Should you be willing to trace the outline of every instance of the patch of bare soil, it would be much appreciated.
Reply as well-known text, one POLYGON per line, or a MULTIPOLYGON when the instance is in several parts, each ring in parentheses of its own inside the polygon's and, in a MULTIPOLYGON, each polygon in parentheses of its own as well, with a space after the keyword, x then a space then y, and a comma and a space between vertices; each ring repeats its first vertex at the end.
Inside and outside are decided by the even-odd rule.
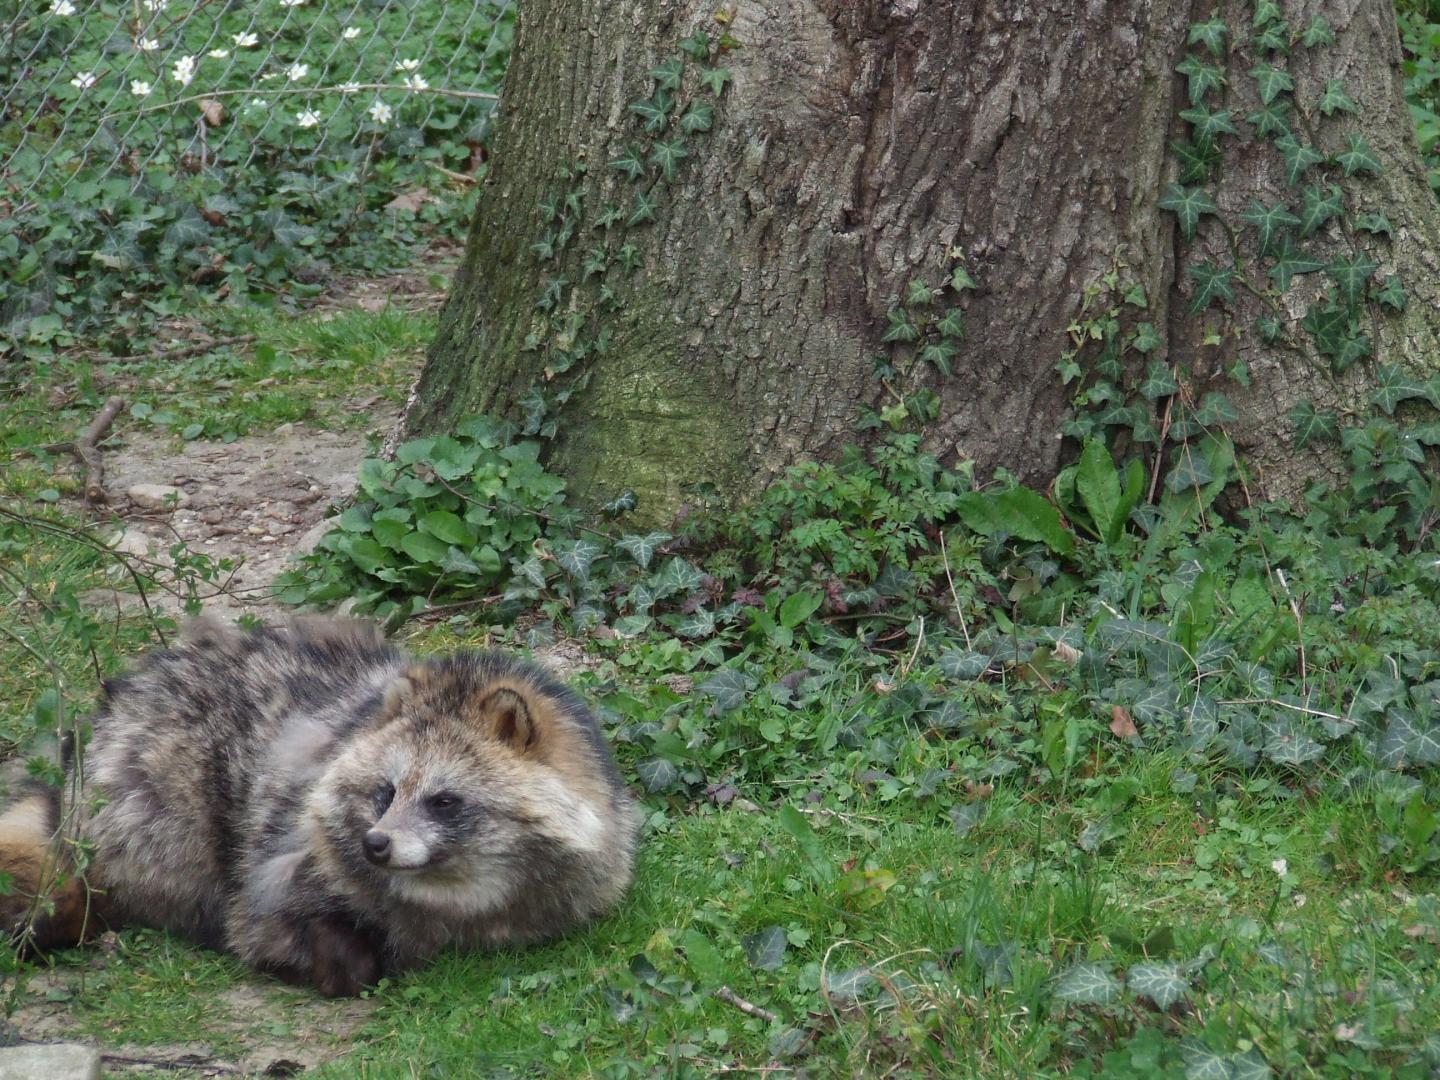
MULTIPOLYGON (((208 1001, 203 1029, 190 1041, 141 1045, 101 1043, 99 1047, 106 1075, 162 1074, 172 1077, 254 1076, 290 1076, 316 1067, 347 1054, 376 1004, 373 999, 327 1000, 312 993, 257 979, 235 985, 208 1001)), ((31 974, 20 1003, 8 1020, 9 1029, 24 1042, 93 1042, 87 1027, 74 1014, 70 1005, 84 994, 83 973, 75 969, 54 969, 31 974)))

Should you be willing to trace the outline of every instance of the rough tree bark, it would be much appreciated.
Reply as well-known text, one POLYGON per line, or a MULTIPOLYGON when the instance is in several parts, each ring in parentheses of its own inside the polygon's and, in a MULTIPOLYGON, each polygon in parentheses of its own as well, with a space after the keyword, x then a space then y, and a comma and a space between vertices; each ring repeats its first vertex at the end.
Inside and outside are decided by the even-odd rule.
MULTIPOLYGON (((932 448, 1043 481, 1059 463, 1071 396, 1054 372, 1086 289, 1116 267, 1145 290, 1162 357, 1189 369, 1197 397, 1240 357, 1248 361, 1252 387, 1225 385, 1242 416, 1228 426, 1270 494, 1293 494, 1321 463, 1291 451, 1287 411, 1301 398, 1340 409, 1364 399, 1366 363, 1336 378, 1293 326, 1328 285, 1323 272, 1296 277, 1282 298, 1257 296, 1268 286, 1239 216, 1252 198, 1299 206, 1298 188, 1285 188, 1280 154, 1242 120, 1259 106, 1250 2, 1218 4, 1229 30, 1226 85, 1209 94, 1208 109, 1228 108, 1240 133, 1222 138, 1223 162, 1207 187, 1234 228, 1208 215, 1190 244, 1156 202, 1178 170, 1169 142, 1188 139, 1186 80, 1174 70, 1188 53, 1187 28, 1216 11, 1213 0, 1010 0, 743 0, 717 28, 713 2, 650 0, 527 0, 522 4, 492 160, 468 249, 405 425, 412 431, 438 431, 475 410, 518 416, 527 391, 570 388, 552 408, 549 460, 592 503, 633 487, 653 516, 674 505, 686 485, 706 481, 737 497, 756 493, 787 464, 853 443, 858 406, 883 406, 886 392, 872 372, 889 312, 914 277, 938 278, 956 251, 979 287, 960 296, 968 335, 947 378, 928 372, 943 408, 926 433, 932 448), (594 227, 607 203, 630 212, 632 182, 609 163, 639 139, 640 118, 628 105, 652 93, 651 74, 697 26, 737 44, 709 61, 731 71, 708 135, 692 140, 671 184, 657 184, 655 221, 628 229, 594 227), (1233 252, 1256 292, 1238 286, 1233 303, 1191 315, 1188 264, 1233 252), (572 344, 555 317, 568 311, 606 346, 560 376, 549 358, 572 344), (578 192, 575 236, 553 256, 536 246, 567 220, 541 206, 564 191, 578 192), (1284 307, 1301 348, 1267 347, 1251 329, 1255 316, 1284 307), (586 253, 605 243, 612 261, 625 243, 638 270, 585 276, 586 253)), ((1395 236, 1363 239, 1384 274, 1399 272, 1410 298, 1403 315, 1368 316, 1381 361, 1436 364, 1439 232, 1401 91, 1397 34, 1389 0, 1282 0, 1295 33, 1322 14, 1335 43, 1269 58, 1293 77, 1296 132, 1332 155, 1358 130, 1385 167, 1380 177, 1345 180, 1347 208, 1386 214, 1395 236), (1315 104, 1329 79, 1341 78, 1361 112, 1322 117, 1315 104)), ((1333 221, 1307 242, 1322 259, 1356 249, 1358 233, 1333 221)), ((688 59, 681 99, 705 94, 688 59)), ((1324 165, 1307 182, 1339 180, 1339 169, 1324 165)))

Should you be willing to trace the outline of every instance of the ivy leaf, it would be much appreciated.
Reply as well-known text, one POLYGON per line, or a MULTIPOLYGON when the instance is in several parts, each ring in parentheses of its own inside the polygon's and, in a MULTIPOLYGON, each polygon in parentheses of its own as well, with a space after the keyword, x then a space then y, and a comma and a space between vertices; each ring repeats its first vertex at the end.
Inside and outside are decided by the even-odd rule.
POLYGON ((1369 148, 1361 134, 1352 133, 1347 136, 1347 149, 1336 156, 1336 161, 1342 165, 1345 176, 1349 177, 1358 172, 1363 172, 1378 176, 1382 171, 1382 166, 1379 160, 1369 148))
POLYGON ((1301 42, 1307 48, 1333 44, 1334 40, 1333 34, 1327 21, 1323 16, 1317 15, 1312 18, 1310 22, 1302 33, 1301 42))
POLYGON ((683 58, 676 56, 669 59, 650 71, 650 75, 660 89, 672 92, 679 91, 683 69, 683 58))
POLYGON ((934 300, 935 290, 931 289, 922 279, 912 279, 908 284, 904 303, 908 306, 927 306, 934 300))
POLYGON ((1284 229, 1300 225, 1300 219, 1290 212, 1284 203, 1278 203, 1269 207, 1264 206, 1258 199, 1252 199, 1250 206, 1241 214, 1243 220, 1257 229, 1261 254, 1269 254, 1280 231, 1284 229))
POLYGON ((1346 309, 1333 303, 1320 303, 1313 304, 1300 324, 1314 339, 1317 351, 1324 355, 1339 359, 1341 355, 1349 328, 1350 316, 1346 309))
POLYGON ((772 926, 753 934, 742 935, 741 940, 742 948, 751 966, 763 971, 776 971, 783 965, 784 957, 788 943, 785 931, 780 926, 772 926))
POLYGON ((1253 46, 1257 52, 1266 52, 1284 54, 1289 52, 1289 25, 1282 19, 1268 24, 1257 34, 1252 39, 1253 46))
POLYGON ((1190 54, 1175 68, 1176 72, 1187 77, 1189 100, 1191 105, 1198 105, 1210 90, 1222 88, 1225 83, 1224 68, 1207 63, 1197 55, 1190 54))
POLYGON ((653 757, 637 762, 635 766, 636 775, 647 792, 653 794, 669 790, 678 783, 680 776, 678 768, 666 758, 653 757))
POLYGON ((645 174, 645 166, 636 149, 632 146, 627 145, 619 156, 608 163, 610 167, 625 174, 632 180, 638 179, 645 174))
POLYGON ((1312 442, 1321 439, 1332 441, 1338 437, 1338 422, 1336 414, 1332 411, 1317 412, 1312 403, 1307 400, 1302 400, 1295 405, 1288 415, 1294 429, 1294 448, 1300 449, 1312 442))
POLYGON ((1294 86, 1291 76, 1285 71, 1278 69, 1267 63, 1255 65, 1249 72, 1256 82, 1262 105, 1270 105, 1281 93, 1292 91, 1294 86))
POLYGON ((696 692, 713 698, 712 715, 718 715, 732 711, 740 707, 757 685, 755 677, 739 670, 731 668, 721 668, 710 679, 696 687, 696 692))
POLYGON ((656 220, 656 212, 657 202, 647 191, 636 191, 631 212, 626 221, 627 226, 635 226, 647 222, 652 222, 656 220))
POLYGON ((1247 120, 1260 136, 1282 136, 1290 133, 1287 117, 1292 103, 1287 99, 1278 98, 1256 111, 1248 115, 1247 120))
POLYGON ((935 366, 945 378, 949 378, 952 374, 951 359, 958 351, 957 345, 950 339, 943 338, 925 345, 919 352, 919 359, 935 366))
POLYGON ((672 556, 652 579, 651 584, 657 600, 675 596, 688 596, 698 588, 702 581, 702 575, 690 562, 679 556, 672 556))
POLYGON ((887 319, 889 326, 881 338, 882 342, 912 342, 918 339, 919 331, 910 320, 908 312, 902 307, 893 307, 887 313, 887 319))
POLYGON ((1133 348, 1142 353, 1149 353, 1162 344, 1162 340, 1153 324, 1149 322, 1142 322, 1137 325, 1134 334, 1131 339, 1130 343, 1133 348))
POLYGON ((1147 365, 1145 378, 1138 390, 1147 399, 1154 400, 1174 394, 1179 390, 1179 386, 1169 366, 1162 361, 1154 360, 1147 365))
POLYGON ((680 636, 693 639, 703 639, 713 635, 716 628, 716 614, 703 606, 697 609, 675 627, 676 633, 680 636))
POLYGON ((679 138, 668 142, 657 141, 649 158, 650 162, 659 166, 662 174, 667 182, 673 182, 676 176, 678 164, 690 155, 679 138))
POLYGON ((652 97, 629 105, 629 109, 640 117, 644 122, 644 130, 648 133, 657 133, 663 129, 667 121, 668 115, 673 107, 673 99, 662 89, 658 89, 652 97))
POLYGON ((1206 426, 1217 426, 1227 423, 1232 423, 1239 419, 1238 411, 1222 392, 1208 392, 1194 413, 1195 421, 1206 426))
POLYGON ((711 41, 708 35, 703 29, 697 28, 691 36, 681 40, 678 46, 686 53, 696 59, 702 61, 708 58, 711 47, 711 41))
POLYGON ((1282 19, 1282 12, 1276 0, 1257 0, 1255 12, 1252 21, 1252 28, 1260 28, 1273 21, 1282 19))
POLYGON ((1196 1038, 1189 1038, 1182 1043, 1181 1051, 1185 1072, 1185 1080, 1234 1080, 1233 1070, 1227 1058, 1212 1051, 1196 1038))
POLYGON ((567 574, 581 582, 588 580, 591 567, 597 558, 605 553, 597 542, 585 538, 581 538, 562 548, 556 548, 555 561, 567 574))
POLYGON ((1331 184, 1324 189, 1318 186, 1308 185, 1302 189, 1301 237, 1308 236, 1315 232, 1329 219, 1340 216, 1343 211, 1343 195, 1340 186, 1331 184))
POLYGON ((1281 234, 1280 241, 1273 253, 1275 260, 1267 272, 1280 292, 1287 291, 1294 275, 1313 272, 1325 268, 1325 263, 1306 254, 1299 248, 1294 239, 1289 233, 1281 234))
POLYGON ((1395 275, 1390 275, 1385 280, 1384 287, 1373 290, 1371 295, 1380 303, 1398 312, 1404 311, 1406 304, 1406 296, 1399 277, 1395 275))
POLYGON ((1318 108, 1325 116, 1329 116, 1338 111, 1353 113, 1359 112, 1356 103, 1348 96, 1342 79, 1331 79, 1327 81, 1325 90, 1318 104, 1318 108))
POLYGON ((1197 288, 1189 306, 1190 313, 1198 313, 1207 307, 1218 297, 1224 304, 1234 301, 1234 293, 1231 282, 1236 272, 1233 266, 1225 268, 1218 267, 1208 262, 1187 266, 1187 274, 1197 282, 1197 288))
POLYGON ((1375 388, 1370 397, 1371 401, 1377 405, 1388 415, 1393 415, 1396 406, 1402 401, 1414 398, 1427 396, 1427 385, 1414 376, 1409 374, 1398 364, 1391 364, 1378 367, 1375 372, 1375 388))
POLYGON ((965 335, 963 313, 960 308, 952 308, 936 323, 936 327, 944 337, 958 341, 963 340, 965 335))
POLYGON ((1358 360, 1370 355, 1373 350, 1368 336, 1351 332, 1341 340, 1341 347, 1332 364, 1332 369, 1338 373, 1342 373, 1358 360))
POLYGON ((1280 320, 1274 316, 1266 314, 1261 316, 1256 319, 1255 327, 1263 342, 1267 344, 1273 344, 1283 338, 1283 326, 1280 320))
POLYGON ((1188 32, 1187 44, 1201 43, 1217 58, 1222 56, 1224 51, 1224 38, 1227 32, 1227 25, 1216 13, 1212 13, 1211 17, 1207 22, 1190 24, 1188 32))
POLYGON ((952 271, 950 285, 953 290, 958 292, 967 289, 973 290, 977 288, 976 283, 963 264, 957 263, 952 271))
POLYGON ((1287 184, 1296 185, 1311 166, 1321 163, 1325 156, 1308 144, 1303 144, 1292 134, 1287 134, 1275 140, 1274 144, 1281 152, 1283 156, 1287 184))
POLYGON ((1178 177, 1180 184, 1190 184, 1203 182, 1209 179, 1211 170, 1220 159, 1220 152, 1212 145, 1198 145, 1188 141, 1182 142, 1171 140, 1170 149, 1175 155, 1180 168, 1178 177))
POLYGON ((714 111, 713 105, 708 102, 698 101, 690 105, 681 117, 680 122, 681 130, 688 134, 692 134, 711 131, 714 111))
POLYGON ((1337 259, 1326 268, 1327 272, 1336 283, 1340 297, 1346 306, 1353 309, 1358 306, 1363 296, 1368 281, 1380 266, 1362 251, 1349 259, 1337 259))
POLYGON ((1081 962, 1069 968, 1057 981, 1054 992, 1055 999, 1072 1003, 1102 1005, 1111 1004, 1118 1000, 1121 994, 1121 984, 1111 974, 1105 965, 1092 962, 1081 962))
POLYGON ((1196 106, 1179 112, 1179 117, 1192 125, 1194 142, 1200 146, 1209 146, 1213 144, 1216 137, 1221 134, 1239 134, 1230 117, 1229 109, 1211 112, 1203 106, 1196 106))
POLYGON ((1170 184, 1158 204, 1161 208, 1174 212, 1178 219, 1182 234, 1188 240, 1193 239, 1200 215, 1207 213, 1214 213, 1219 209, 1207 191, 1201 188, 1187 188, 1177 184, 1170 184))
POLYGON ((651 532, 644 535, 626 535, 616 542, 616 547, 625 552, 643 569, 648 569, 657 549, 672 538, 670 534, 663 532, 651 532))
POLYGON ((1374 235, 1384 235, 1393 240, 1393 228, 1387 217, 1383 213, 1375 212, 1358 215, 1355 221, 1355 228, 1367 231, 1374 235))
POLYGON ((1172 963, 1150 963, 1133 965, 1126 974, 1127 985, 1136 994, 1147 998, 1163 1011, 1184 998, 1189 990, 1189 981, 1182 973, 1178 964, 1172 963))
POLYGON ((702 68, 699 77, 700 82, 709 88, 716 97, 720 96, 726 83, 731 80, 732 76, 730 70, 726 68, 702 68))
POLYGON ((1173 494, 1182 494, 1197 489, 1203 488, 1215 480, 1214 472, 1208 461, 1202 454, 1192 451, 1187 445, 1181 451, 1174 465, 1166 476, 1165 483, 1166 489, 1173 494))

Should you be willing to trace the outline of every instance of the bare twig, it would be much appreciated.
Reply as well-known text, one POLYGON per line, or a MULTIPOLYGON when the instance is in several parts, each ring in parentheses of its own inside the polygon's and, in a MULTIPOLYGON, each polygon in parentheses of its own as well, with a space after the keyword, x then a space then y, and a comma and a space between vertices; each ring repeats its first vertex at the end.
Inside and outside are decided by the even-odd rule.
POLYGON ((768 1023, 774 1023, 779 1019, 776 1014, 741 997, 727 986, 722 986, 713 992, 715 997, 733 1006, 743 1013, 763 1020, 768 1023))
POLYGON ((100 363, 137 363, 147 360, 166 361, 184 359, 224 347, 253 343, 258 337, 254 334, 243 334, 200 342, 148 355, 123 356, 107 356, 99 358, 100 363))
POLYGON ((124 402, 120 396, 109 397, 100 410, 75 441, 51 444, 42 449, 54 452, 67 452, 73 454, 85 468, 84 504, 87 509, 97 504, 107 502, 108 498, 103 485, 104 472, 102 459, 97 444, 107 434, 124 402))
POLYGON ((1302 693, 1306 693, 1307 683, 1307 662, 1305 646, 1303 635, 1303 614, 1292 593, 1285 577, 1283 569, 1277 567, 1273 572, 1286 596, 1297 625, 1297 644, 1298 648, 1301 686, 1302 693))
POLYGON ((443 175, 457 182, 462 183, 468 186, 475 185, 478 181, 476 177, 472 175, 455 171, 431 162, 431 167, 443 175))
POLYGON ((943 528, 939 533, 939 537, 942 554, 942 558, 949 588, 965 641, 967 649, 972 649, 973 647, 967 624, 955 586, 949 565, 943 528))

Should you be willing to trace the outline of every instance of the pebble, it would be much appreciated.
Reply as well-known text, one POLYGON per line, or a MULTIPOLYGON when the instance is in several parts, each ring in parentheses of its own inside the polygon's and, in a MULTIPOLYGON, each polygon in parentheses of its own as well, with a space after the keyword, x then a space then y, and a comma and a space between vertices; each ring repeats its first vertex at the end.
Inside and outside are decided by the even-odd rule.
POLYGON ((190 498, 179 488, 171 485, 151 484, 136 484, 127 489, 126 495, 133 503, 144 508, 161 510, 188 505, 190 498))
POLYGON ((32 1044, 0 1048, 0 1080, 100 1080, 100 1053, 96 1047, 80 1044, 32 1044))

